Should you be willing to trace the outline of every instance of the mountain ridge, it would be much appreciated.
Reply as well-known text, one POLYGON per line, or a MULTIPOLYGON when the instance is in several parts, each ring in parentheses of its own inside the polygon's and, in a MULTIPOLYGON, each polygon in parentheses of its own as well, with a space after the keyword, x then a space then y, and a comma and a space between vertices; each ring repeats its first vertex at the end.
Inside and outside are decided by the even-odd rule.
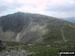
POLYGON ((65 18, 64 20, 74 23, 75 23, 75 17, 68 17, 70 18, 65 18))
POLYGON ((75 30, 75 24, 62 20, 52 17, 43 15, 36 14, 32 14, 19 12, 17 13, 11 14, 6 16, 0 17, 0 39, 2 40, 9 41, 24 42, 66 42, 66 40, 63 39, 67 39, 67 41, 75 41, 74 40, 75 34, 74 36, 75 30))

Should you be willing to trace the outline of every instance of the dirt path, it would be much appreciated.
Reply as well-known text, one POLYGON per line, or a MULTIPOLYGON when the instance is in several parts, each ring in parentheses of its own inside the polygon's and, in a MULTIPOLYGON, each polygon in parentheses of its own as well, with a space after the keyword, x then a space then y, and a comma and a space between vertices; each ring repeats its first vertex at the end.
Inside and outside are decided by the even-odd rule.
POLYGON ((67 40, 65 36, 63 31, 64 27, 61 29, 61 31, 62 37, 65 43, 66 41, 67 43, 67 40))

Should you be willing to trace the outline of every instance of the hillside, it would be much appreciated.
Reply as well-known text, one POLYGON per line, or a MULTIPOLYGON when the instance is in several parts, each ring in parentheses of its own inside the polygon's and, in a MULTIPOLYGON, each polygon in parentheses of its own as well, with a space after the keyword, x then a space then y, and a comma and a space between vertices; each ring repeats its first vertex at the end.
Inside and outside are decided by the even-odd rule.
POLYGON ((27 13, 18 12, 16 13, 5 16, 0 17, 0 39, 5 41, 9 41, 22 42, 46 42, 44 43, 49 42, 55 42, 59 43, 60 42, 75 41, 74 38, 75 40, 75 24, 62 20, 52 17, 43 15, 35 14, 33 14, 27 13))
POLYGON ((75 23, 75 17, 71 17, 67 18, 64 18, 64 20, 74 23, 75 23))

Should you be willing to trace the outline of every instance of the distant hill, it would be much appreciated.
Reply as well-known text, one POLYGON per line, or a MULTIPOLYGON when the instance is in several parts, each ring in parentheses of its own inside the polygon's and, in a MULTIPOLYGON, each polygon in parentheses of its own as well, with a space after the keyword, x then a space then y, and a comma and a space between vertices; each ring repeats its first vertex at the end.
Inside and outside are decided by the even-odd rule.
POLYGON ((6 15, 8 16, 4 16, 0 17, 0 39, 5 41, 9 41, 24 42, 62 42, 71 41, 75 41, 74 38, 75 40, 75 24, 73 24, 73 23, 62 20, 49 16, 42 15, 36 14, 25 13, 21 12, 17 12, 17 13, 6 15))
POLYGON ((75 17, 71 17, 69 18, 65 18, 64 20, 74 23, 75 23, 75 17))

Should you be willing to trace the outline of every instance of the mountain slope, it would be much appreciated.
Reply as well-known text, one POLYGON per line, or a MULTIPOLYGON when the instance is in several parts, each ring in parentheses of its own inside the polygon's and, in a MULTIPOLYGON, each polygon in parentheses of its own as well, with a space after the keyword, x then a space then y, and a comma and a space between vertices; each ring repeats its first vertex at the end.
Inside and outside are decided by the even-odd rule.
POLYGON ((25 42, 63 42, 70 41, 74 41, 75 37, 75 33, 74 35, 75 31, 75 24, 68 22, 66 22, 66 21, 55 18, 48 16, 36 14, 33 14, 27 13, 18 12, 16 13, 9 15, 1 17, 0 18, 0 38, 1 40, 10 41, 25 42))
POLYGON ((65 18, 64 20, 74 23, 75 23, 75 17, 71 17, 69 18, 65 18))

